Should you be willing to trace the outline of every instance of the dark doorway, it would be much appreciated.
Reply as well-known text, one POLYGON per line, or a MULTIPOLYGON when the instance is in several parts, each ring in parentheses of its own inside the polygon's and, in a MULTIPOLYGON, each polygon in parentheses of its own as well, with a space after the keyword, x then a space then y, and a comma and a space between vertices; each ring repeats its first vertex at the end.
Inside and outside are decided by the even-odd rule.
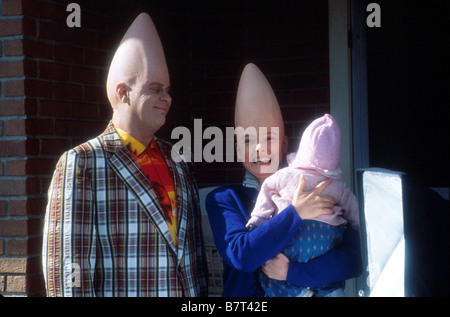
POLYGON ((381 8, 381 28, 367 28, 367 54, 370 162, 372 166, 381 166, 408 173, 409 177, 428 187, 448 187, 449 173, 449 134, 448 111, 450 106, 449 91, 449 56, 450 2, 443 0, 424 1, 418 0, 409 1, 403 0, 394 1, 377 1, 381 8))
POLYGON ((369 138, 369 154, 371 166, 382 167, 406 173, 410 184, 408 192, 410 211, 405 217, 406 259, 408 291, 409 296, 448 296, 449 238, 449 219, 448 198, 449 176, 449 87, 449 56, 450 2, 443 0, 424 1, 416 0, 398 0, 394 1, 375 1, 381 6, 381 28, 367 28, 367 59, 369 138))

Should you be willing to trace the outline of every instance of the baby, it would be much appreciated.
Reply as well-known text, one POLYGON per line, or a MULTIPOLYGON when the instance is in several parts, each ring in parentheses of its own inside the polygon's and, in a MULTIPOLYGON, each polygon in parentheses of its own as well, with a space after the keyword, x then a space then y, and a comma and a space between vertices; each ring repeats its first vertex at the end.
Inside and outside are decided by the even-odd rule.
MULTIPOLYGON (((304 220, 304 224, 288 246, 282 251, 290 260, 304 263, 327 252, 342 240, 346 224, 350 225, 357 230, 359 226, 359 216, 356 198, 340 179, 341 175, 339 164, 341 136, 337 122, 331 115, 325 114, 324 116, 313 121, 304 132, 300 142, 299 148, 293 160, 288 159, 289 166, 278 171, 266 179, 263 183, 250 219, 247 224, 248 228, 259 226, 265 222, 292 203, 293 194, 299 183, 302 174, 307 182, 304 191, 310 191, 321 182, 330 178, 334 181, 322 192, 322 196, 329 196, 334 198, 336 202, 332 214, 319 216, 311 220, 304 220)), ((314 290, 304 287, 294 285, 286 281, 273 280, 261 273, 261 283, 266 292, 267 296, 324 296, 342 287, 342 283, 322 287, 314 290)))

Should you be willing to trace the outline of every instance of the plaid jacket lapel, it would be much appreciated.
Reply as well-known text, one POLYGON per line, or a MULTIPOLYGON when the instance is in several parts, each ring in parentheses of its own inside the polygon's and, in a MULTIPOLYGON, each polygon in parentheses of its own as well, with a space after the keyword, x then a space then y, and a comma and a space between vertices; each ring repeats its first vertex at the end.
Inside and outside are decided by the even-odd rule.
POLYGON ((112 124, 110 124, 105 132, 99 137, 102 139, 106 153, 106 161, 116 173, 118 177, 122 180, 126 187, 132 192, 139 204, 155 225, 163 238, 173 251, 177 254, 177 251, 169 229, 163 215, 163 211, 160 205, 156 195, 148 179, 142 172, 137 164, 130 154, 128 149, 124 146, 112 124))

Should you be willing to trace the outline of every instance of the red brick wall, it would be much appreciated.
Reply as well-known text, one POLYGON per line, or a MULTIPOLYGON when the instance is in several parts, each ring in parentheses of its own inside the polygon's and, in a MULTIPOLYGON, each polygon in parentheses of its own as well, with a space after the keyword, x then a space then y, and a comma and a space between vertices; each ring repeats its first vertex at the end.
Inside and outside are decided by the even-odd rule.
MULTIPOLYGON (((105 86, 107 69, 115 47, 129 24, 139 11, 148 11, 154 20, 165 49, 171 78, 173 103, 166 125, 158 134, 169 139, 173 128, 180 125, 192 128, 193 118, 203 118, 203 129, 209 126, 227 127, 233 125, 234 101, 240 73, 247 62, 255 62, 269 78, 281 105, 292 152, 296 149, 299 135, 307 122, 329 110, 328 69, 328 41, 327 0, 299 0, 266 2, 256 1, 206 1, 178 0, 152 2, 144 1, 74 1, 81 6, 81 28, 69 28, 66 24, 66 5, 73 1, 28 0, 0 0, 0 294, 16 296, 44 296, 40 260, 43 216, 45 211, 47 190, 56 161, 64 151, 102 132, 111 117, 111 111, 106 99, 105 86)), ((205 186, 240 181, 244 171, 238 163, 195 163, 196 175, 200 186, 205 186)))
POLYGON ((31 267, 37 258, 33 256, 39 252, 36 248, 31 252, 35 243, 40 230, 39 220, 28 207, 31 203, 32 197, 39 192, 39 181, 32 177, 27 177, 27 162, 26 157, 28 150, 32 145, 26 136, 26 127, 27 103, 25 99, 25 76, 30 66, 24 61, 23 42, 23 35, 31 26, 20 17, 22 7, 20 1, 1 1, 0 34, 0 94, 0 227, 0 292, 14 294, 24 294, 30 289, 29 282, 36 277, 36 271, 31 267))

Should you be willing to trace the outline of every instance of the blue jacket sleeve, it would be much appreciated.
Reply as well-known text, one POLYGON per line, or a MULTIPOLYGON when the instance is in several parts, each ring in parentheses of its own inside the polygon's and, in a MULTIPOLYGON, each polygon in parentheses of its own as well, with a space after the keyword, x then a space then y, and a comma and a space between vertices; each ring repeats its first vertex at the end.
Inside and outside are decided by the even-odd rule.
POLYGON ((360 241, 358 232, 349 227, 346 229, 343 240, 340 244, 330 251, 319 257, 306 263, 290 262, 288 272, 287 281, 296 285, 312 287, 319 287, 337 282, 341 282, 351 278, 358 277, 362 272, 362 267, 360 241))
POLYGON ((281 251, 288 243, 303 224, 303 220, 298 215, 294 207, 290 205, 266 223, 250 231, 245 226, 248 220, 246 212, 248 208, 246 202, 241 199, 233 189, 229 188, 214 191, 208 195, 205 202, 216 246, 224 261, 229 265, 240 271, 249 272, 253 272, 261 265, 281 251))

